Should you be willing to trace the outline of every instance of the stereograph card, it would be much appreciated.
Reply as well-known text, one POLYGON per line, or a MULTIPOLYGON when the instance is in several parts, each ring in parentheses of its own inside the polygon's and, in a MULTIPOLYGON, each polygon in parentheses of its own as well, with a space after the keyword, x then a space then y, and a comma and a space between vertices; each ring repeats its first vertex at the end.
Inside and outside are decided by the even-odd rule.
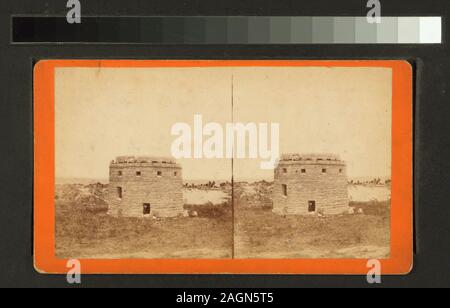
POLYGON ((412 67, 408 62, 397 60, 302 61, 298 60, 42 60, 34 68, 35 172, 34 238, 35 268, 42 273, 65 273, 67 262, 75 258, 83 264, 83 273, 148 274, 153 273, 222 274, 366 274, 368 261, 377 260, 382 265, 384 274, 407 274, 412 268, 413 243, 412 178, 412 67))

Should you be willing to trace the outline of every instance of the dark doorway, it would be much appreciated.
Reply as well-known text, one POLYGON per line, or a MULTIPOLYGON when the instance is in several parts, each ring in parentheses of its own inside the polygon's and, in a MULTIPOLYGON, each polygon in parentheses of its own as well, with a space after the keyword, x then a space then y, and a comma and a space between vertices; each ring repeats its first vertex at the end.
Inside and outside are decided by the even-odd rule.
POLYGON ((316 202, 314 201, 308 201, 308 212, 315 212, 316 210, 316 202))
POLYGON ((287 185, 286 184, 282 184, 282 190, 283 196, 287 197, 288 192, 287 187, 287 185))
POLYGON ((151 204, 149 203, 144 203, 143 206, 143 214, 146 215, 150 215, 151 211, 151 204))

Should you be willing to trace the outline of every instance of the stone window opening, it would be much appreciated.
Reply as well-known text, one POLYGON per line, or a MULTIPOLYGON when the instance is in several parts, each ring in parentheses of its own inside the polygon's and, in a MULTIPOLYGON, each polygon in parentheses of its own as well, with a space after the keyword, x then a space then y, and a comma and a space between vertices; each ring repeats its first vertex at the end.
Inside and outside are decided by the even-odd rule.
POLYGON ((316 202, 314 201, 308 201, 308 212, 311 213, 312 213, 316 211, 316 202))
POLYGON ((342 173, 344 171, 341 169, 339 169, 339 173, 342 173))
POLYGON ((123 198, 123 191, 122 187, 117 187, 117 195, 118 199, 122 200, 123 198))
POLYGON ((162 171, 157 171, 157 176, 160 177, 162 176, 162 171))
POLYGON ((283 174, 287 174, 287 169, 285 168, 283 168, 283 174))
POLYGON ((306 173, 306 169, 301 169, 301 173, 305 174, 306 173))
POLYGON ((137 171, 136 174, 136 176, 140 177, 142 175, 141 171, 137 171))
POLYGON ((143 215, 150 215, 151 213, 151 204, 149 203, 144 203, 143 206, 143 215))
POLYGON ((288 192, 287 190, 287 186, 286 184, 282 184, 282 192, 284 197, 287 197, 288 192))
POLYGON ((118 171, 118 175, 119 177, 123 175, 123 172, 122 171, 118 171))
POLYGON ((178 176, 178 172, 174 172, 174 175, 175 177, 178 176))
POLYGON ((327 169, 322 169, 322 174, 326 174, 327 173, 327 169))

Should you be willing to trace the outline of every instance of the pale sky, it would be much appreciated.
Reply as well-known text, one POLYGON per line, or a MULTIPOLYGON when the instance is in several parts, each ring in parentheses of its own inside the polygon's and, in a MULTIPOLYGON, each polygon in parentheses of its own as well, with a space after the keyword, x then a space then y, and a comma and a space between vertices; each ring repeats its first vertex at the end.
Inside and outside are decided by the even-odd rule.
MULTIPOLYGON (((108 177, 109 162, 117 156, 126 155, 161 156, 171 156, 171 144, 177 138, 171 135, 171 126, 177 122, 186 122, 192 126, 195 114, 202 114, 204 123, 216 122, 222 125, 232 121, 232 113, 236 122, 276 122, 280 124, 280 153, 338 153, 348 164, 349 177, 389 176, 391 167, 391 125, 392 73, 390 68, 290 68, 286 67, 268 68, 257 67, 249 68, 235 67, 231 68, 60 68, 56 70, 56 100, 55 104, 56 120, 56 178, 81 178, 104 179, 108 177), (234 82, 234 111, 231 106, 231 88, 232 78, 234 82)), ((185 179, 231 180, 232 168, 230 159, 180 159, 185 179)), ((260 159, 234 159, 234 179, 271 179, 274 171, 260 170, 260 159)))

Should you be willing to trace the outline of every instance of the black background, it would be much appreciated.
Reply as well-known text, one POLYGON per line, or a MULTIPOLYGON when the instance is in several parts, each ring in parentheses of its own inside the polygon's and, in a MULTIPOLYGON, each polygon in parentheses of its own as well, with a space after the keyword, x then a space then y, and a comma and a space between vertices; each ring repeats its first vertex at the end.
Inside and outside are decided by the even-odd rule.
MULTIPOLYGON (((71 58, 94 59, 341 59, 408 59, 416 65, 415 127, 415 209, 416 247, 415 264, 412 273, 406 276, 383 277, 383 287, 450 287, 450 240, 449 137, 450 119, 449 81, 450 71, 447 19, 450 11, 450 0, 413 1, 409 0, 381 0, 383 16, 444 16, 443 45, 252 45, 248 46, 192 45, 87 45, 83 44, 59 45, 11 45, 11 14, 66 15, 66 0, 0 0, 0 123, 1 127, 0 204, 0 287, 67 287, 65 275, 40 275, 34 271, 32 259, 33 165, 33 126, 32 73, 33 63, 40 59, 71 58)), ((274 1, 252 0, 201 1, 171 0, 158 1, 146 0, 86 0, 82 1, 82 15, 190 15, 194 15, 339 16, 366 16, 366 0, 280 0, 274 1)), ((242 276, 233 275, 183 276, 87 276, 82 277, 82 287, 229 287, 277 288, 281 287, 369 287, 364 276, 242 276)))

